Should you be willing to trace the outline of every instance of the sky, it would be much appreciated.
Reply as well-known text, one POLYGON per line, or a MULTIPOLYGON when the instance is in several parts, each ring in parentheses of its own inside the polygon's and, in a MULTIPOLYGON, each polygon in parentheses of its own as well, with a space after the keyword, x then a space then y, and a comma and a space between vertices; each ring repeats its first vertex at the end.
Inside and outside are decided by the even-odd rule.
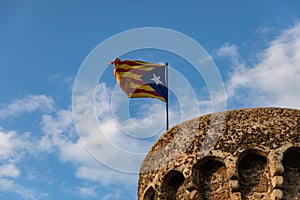
POLYGON ((117 86, 113 74, 113 67, 106 64, 114 58, 143 60, 156 63, 169 62, 169 84, 170 92, 169 101, 170 127, 191 118, 209 113, 243 108, 264 107, 275 107, 300 108, 300 13, 300 2, 295 0, 285 1, 258 0, 250 1, 192 1, 118 1, 42 0, 0 0, 0 196, 0 200, 71 199, 131 200, 137 198, 138 171, 143 158, 154 143, 165 130, 165 104, 158 99, 128 99, 117 86), (86 82, 89 87, 83 87, 86 82))

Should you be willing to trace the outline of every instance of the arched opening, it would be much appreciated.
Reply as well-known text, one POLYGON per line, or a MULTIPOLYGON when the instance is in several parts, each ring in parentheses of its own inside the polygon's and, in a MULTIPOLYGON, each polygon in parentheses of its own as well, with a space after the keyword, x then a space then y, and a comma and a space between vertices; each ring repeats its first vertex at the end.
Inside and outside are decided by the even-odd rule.
POLYGON ((143 200, 155 200, 156 198, 156 194, 154 189, 152 186, 148 188, 144 195, 143 200))
POLYGON ((169 171, 164 178, 163 184, 162 187, 162 194, 163 198, 162 199, 170 200, 171 199, 175 200, 176 199, 180 199, 182 198, 178 195, 182 192, 178 192, 178 191, 180 187, 183 183, 185 179, 182 173, 178 171, 174 170, 169 171))
POLYGON ((270 178, 269 169, 267 165, 267 158, 254 152, 247 152, 246 156, 243 157, 240 161, 238 165, 238 171, 239 175, 240 187, 242 199, 266 199, 268 196, 269 191, 270 187, 270 178))
POLYGON ((290 148, 284 155, 284 157, 282 163, 284 167, 284 181, 282 191, 283 189, 284 199, 293 199, 300 198, 300 149, 298 148, 290 148))
POLYGON ((225 199, 229 199, 229 183, 227 175, 227 172, 225 164, 219 161, 212 159, 210 159, 205 162, 201 164, 196 165, 199 171, 199 183, 200 195, 203 197, 200 199, 210 200, 225 199))

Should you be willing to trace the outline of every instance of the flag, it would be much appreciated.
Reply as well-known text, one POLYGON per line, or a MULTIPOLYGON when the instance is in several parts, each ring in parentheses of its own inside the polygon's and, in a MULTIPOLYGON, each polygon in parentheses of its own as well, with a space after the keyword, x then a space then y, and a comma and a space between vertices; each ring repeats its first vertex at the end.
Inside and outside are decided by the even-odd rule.
POLYGON ((130 98, 156 98, 161 100, 167 103, 167 92, 166 79, 165 74, 166 76, 165 68, 166 70, 166 65, 162 64, 157 64, 134 60, 121 60, 117 57, 114 62, 110 62, 110 64, 114 64, 114 73, 116 80, 120 87, 126 94, 130 98))

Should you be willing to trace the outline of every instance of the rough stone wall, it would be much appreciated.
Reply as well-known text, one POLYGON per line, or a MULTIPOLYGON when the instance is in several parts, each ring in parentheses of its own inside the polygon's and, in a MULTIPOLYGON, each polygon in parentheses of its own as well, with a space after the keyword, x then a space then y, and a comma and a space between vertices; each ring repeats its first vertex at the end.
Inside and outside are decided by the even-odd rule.
POLYGON ((212 114, 193 119, 178 125, 167 131, 153 146, 143 162, 140 173, 138 196, 138 200, 187 199, 196 199, 200 200, 215 199, 300 199, 300 110, 277 108, 259 108, 257 109, 245 109, 212 114))
POLYGON ((269 170, 267 164, 267 160, 265 157, 254 154, 250 154, 243 158, 243 159, 239 164, 238 172, 239 172, 240 187, 241 195, 242 199, 269 199, 268 195, 270 191, 271 186, 270 183, 270 177, 269 170))
POLYGON ((227 177, 226 168, 224 164, 220 162, 211 160, 213 161, 208 162, 199 169, 200 176, 198 180, 199 180, 199 183, 200 187, 199 191, 202 195, 204 199, 211 200, 228 199, 229 197, 229 182, 227 177))
POLYGON ((283 160, 284 172, 283 176, 284 180, 282 188, 285 200, 286 199, 300 199, 300 152, 293 149, 287 153, 286 154, 283 160))
POLYGON ((173 170, 172 170, 164 177, 163 184, 162 186, 160 198, 163 199, 169 200, 172 199, 181 199, 183 190, 182 185, 182 184, 184 181, 184 176, 180 172, 173 170))

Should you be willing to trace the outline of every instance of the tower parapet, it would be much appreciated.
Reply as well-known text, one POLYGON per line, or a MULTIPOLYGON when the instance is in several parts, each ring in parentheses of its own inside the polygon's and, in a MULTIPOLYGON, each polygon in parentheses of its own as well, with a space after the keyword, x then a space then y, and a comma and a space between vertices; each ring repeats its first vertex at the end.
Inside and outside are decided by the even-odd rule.
POLYGON ((300 111, 295 109, 277 108, 254 108, 229 111, 207 115, 192 119, 175 126, 162 135, 153 146, 145 158, 141 166, 138 189, 138 200, 184 200, 193 199, 197 200, 244 199, 300 199, 300 111))

